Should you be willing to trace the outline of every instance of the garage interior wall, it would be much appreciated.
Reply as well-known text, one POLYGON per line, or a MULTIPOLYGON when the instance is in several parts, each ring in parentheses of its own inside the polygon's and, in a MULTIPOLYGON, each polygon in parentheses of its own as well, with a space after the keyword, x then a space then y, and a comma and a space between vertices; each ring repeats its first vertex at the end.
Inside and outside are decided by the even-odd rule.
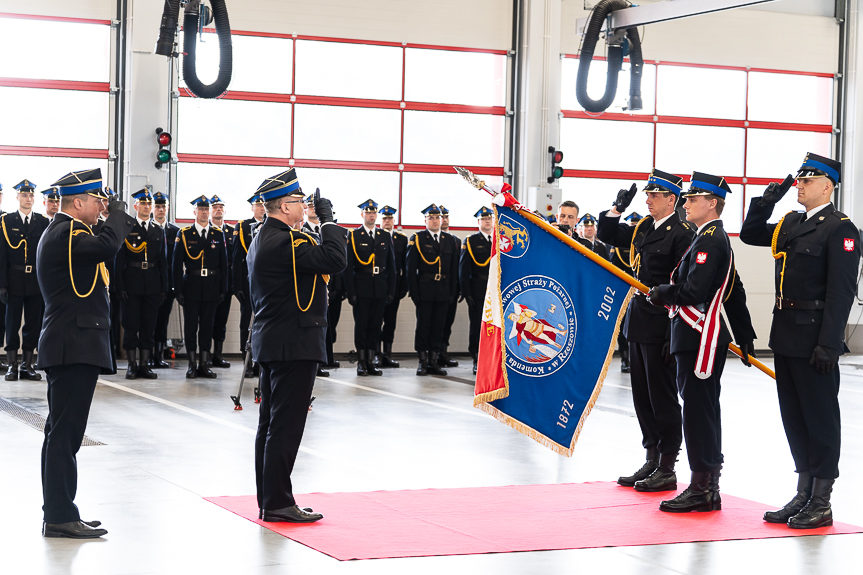
MULTIPOLYGON (((413 0, 329 0, 325 1, 231 0, 227 1, 232 29, 239 30, 390 42, 404 42, 501 50, 512 48, 512 5, 510 0, 441 1, 413 0)), ((746 66, 781 70, 835 73, 838 63, 838 26, 832 16, 782 12, 778 2, 771 10, 744 9, 648 26, 642 51, 647 61, 669 61, 720 66, 746 66)), ((163 4, 162 0, 129 0, 129 57, 127 139, 127 193, 149 183, 157 190, 164 189, 164 174, 152 165, 153 127, 164 125, 168 114, 168 80, 166 59, 152 54, 163 4)), ((738 268, 746 287, 760 350, 767 347, 773 292, 773 261, 766 249, 747 247, 733 237, 738 268)), ((0 0, 0 12, 111 20, 116 18, 117 0, 0 0)), ((580 39, 575 33, 575 19, 587 16, 583 0, 561 0, 560 53, 577 54, 580 39)), ((412 304, 407 300, 401 307, 395 352, 413 351, 414 314, 412 304)), ((336 352, 345 352, 353 348, 353 327, 348 304, 344 304, 336 352)), ((460 305, 450 351, 465 352, 467 345, 466 306, 460 305)), ((239 349, 237 329, 230 329, 225 351, 239 349)), ((470 82, 470 70, 453 72, 453 82, 470 82)), ((790 158, 788 172, 793 171, 803 158, 790 158)), ((232 311, 229 326, 238 325, 238 309, 232 311)), ((179 217, 187 206, 176 206, 179 217)), ((611 197, 615 191, 602 190, 611 197)), ((846 184, 846 194, 854 188, 846 184)))

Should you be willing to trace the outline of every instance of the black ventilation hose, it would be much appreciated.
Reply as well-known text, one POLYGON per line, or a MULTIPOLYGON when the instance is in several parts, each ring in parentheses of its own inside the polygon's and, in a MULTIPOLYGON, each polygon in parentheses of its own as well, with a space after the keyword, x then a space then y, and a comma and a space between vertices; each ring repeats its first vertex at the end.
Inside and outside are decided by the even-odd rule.
POLYGON ((155 53, 163 56, 172 57, 174 49, 174 41, 178 26, 180 5, 180 0, 165 0, 160 27, 160 34, 156 44, 155 53))
POLYGON ((183 76, 187 87, 194 96, 211 99, 220 97, 226 92, 232 77, 232 49, 231 32, 225 0, 211 0, 217 35, 219 40, 220 53, 218 77, 213 84, 205 85, 198 78, 196 71, 196 43, 199 18, 199 14, 186 12, 184 19, 184 47, 183 76))
MULTIPOLYGON (((616 94, 619 74, 623 61, 623 50, 621 46, 612 45, 608 47, 607 70, 607 81, 604 96, 599 100, 592 100, 586 91, 590 66, 603 24, 610 12, 630 7, 628 0, 602 0, 595 6, 585 30, 579 58, 579 66, 576 85, 576 95, 579 103, 587 112, 598 113, 604 112, 612 103, 616 94)), ((629 109, 638 110, 642 109, 641 88, 641 80, 643 68, 643 61, 639 36, 636 28, 628 28, 626 33, 631 45, 631 76, 629 109)))

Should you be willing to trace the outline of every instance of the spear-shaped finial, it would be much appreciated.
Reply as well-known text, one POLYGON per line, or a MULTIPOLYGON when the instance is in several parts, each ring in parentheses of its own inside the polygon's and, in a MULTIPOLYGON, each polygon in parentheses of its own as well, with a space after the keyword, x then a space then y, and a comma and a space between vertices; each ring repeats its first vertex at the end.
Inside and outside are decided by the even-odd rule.
POLYGON ((484 181, 480 180, 477 176, 465 168, 459 167, 454 166, 454 168, 458 174, 459 174, 467 181, 473 186, 480 190, 485 189, 491 193, 493 193, 490 190, 486 189, 486 185, 484 181))

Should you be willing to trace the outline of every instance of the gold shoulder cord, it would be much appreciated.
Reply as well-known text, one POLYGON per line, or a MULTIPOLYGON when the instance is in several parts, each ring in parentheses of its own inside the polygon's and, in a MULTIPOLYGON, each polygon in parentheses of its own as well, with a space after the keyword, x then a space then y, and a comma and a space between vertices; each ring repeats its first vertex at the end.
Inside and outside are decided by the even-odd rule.
POLYGON ((777 245, 781 227, 786 217, 795 212, 790 212, 783 216, 777 224, 774 230, 771 242, 771 253, 775 260, 782 259, 782 268, 780 274, 780 278, 779 295, 780 299, 784 299, 783 290, 785 267, 787 259, 787 252, 777 252, 777 245))
POLYGON ((474 263, 475 264, 480 267, 484 267, 488 266, 491 258, 491 254, 489 257, 484 263, 479 263, 475 257, 472 251, 471 245, 468 237, 465 242, 466 242, 467 249, 470 256, 474 263))
POLYGON ((243 232, 242 227, 242 222, 238 225, 239 231, 240 241, 241 245, 244 250, 247 255, 248 253, 248 247, 246 246, 243 232))
POLYGON ((442 268, 442 264, 440 260, 440 255, 433 261, 428 261, 424 256, 421 251, 419 238, 418 237, 415 243, 418 253, 423 261, 428 265, 434 265, 436 262, 438 265, 438 276, 442 275, 441 274, 442 268))
POLYGON ((369 259, 365 262, 361 259, 356 250, 354 235, 354 231, 351 231, 350 235, 351 237, 351 242, 354 254, 359 264, 363 266, 374 265, 375 256, 374 251, 374 244, 373 246, 373 250, 371 255, 369 259))
POLYGON ((293 239, 293 230, 290 230, 291 237, 292 255, 293 277, 294 280, 295 296, 298 307, 301 312, 306 312, 311 306, 314 299, 316 289, 317 273, 314 278, 312 293, 308 304, 305 308, 300 304, 296 268, 295 245, 293 239))
POLYGON ((194 261, 200 259, 201 261, 201 269, 204 270, 204 260, 203 256, 206 248, 202 248, 201 252, 195 257, 191 256, 189 252, 184 231, 190 228, 184 228, 180 233, 183 239, 183 244, 187 255, 190 259, 194 261))
POLYGON ((12 245, 7 232, 5 222, 5 213, 0 220, 0 225, 2 225, 3 233, 7 242, 11 249, 15 250, 20 248, 22 244, 24 245, 25 263, 27 260, 27 252, 28 246, 26 238, 22 238, 22 239, 16 246, 12 246, 12 245))
POLYGON ((107 289, 109 282, 106 266, 104 262, 100 262, 97 267, 92 286, 86 294, 80 294, 75 285, 73 273, 72 254, 72 238, 77 235, 82 233, 86 233, 93 235, 89 227, 85 230, 74 230, 74 222, 81 220, 74 219, 70 222, 69 249, 69 269, 71 285, 76 296, 80 298, 86 298, 92 294, 97 284, 100 273, 107 289))
POLYGON ((640 258, 641 254, 637 252, 634 246, 634 242, 637 236, 639 228, 646 218, 643 218, 636 224, 630 245, 629 260, 629 266, 635 273, 636 278, 640 270, 640 258))

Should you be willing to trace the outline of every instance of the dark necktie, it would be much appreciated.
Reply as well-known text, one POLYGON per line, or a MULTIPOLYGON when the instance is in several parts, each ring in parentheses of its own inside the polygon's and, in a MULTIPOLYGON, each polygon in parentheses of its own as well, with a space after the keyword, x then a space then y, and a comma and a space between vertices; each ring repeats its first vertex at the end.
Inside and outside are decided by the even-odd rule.
POLYGON ((433 234, 433 238, 435 242, 435 243, 439 243, 438 236, 438 234, 436 233, 433 234))
POLYGON ((24 235, 27 235, 29 227, 29 215, 28 215, 24 217, 23 230, 24 235))
POLYGON ((201 235, 202 239, 202 240, 206 240, 206 229, 202 229, 201 235))
POLYGON ((314 228, 314 232, 318 235, 320 235, 320 228, 317 224, 314 228))

